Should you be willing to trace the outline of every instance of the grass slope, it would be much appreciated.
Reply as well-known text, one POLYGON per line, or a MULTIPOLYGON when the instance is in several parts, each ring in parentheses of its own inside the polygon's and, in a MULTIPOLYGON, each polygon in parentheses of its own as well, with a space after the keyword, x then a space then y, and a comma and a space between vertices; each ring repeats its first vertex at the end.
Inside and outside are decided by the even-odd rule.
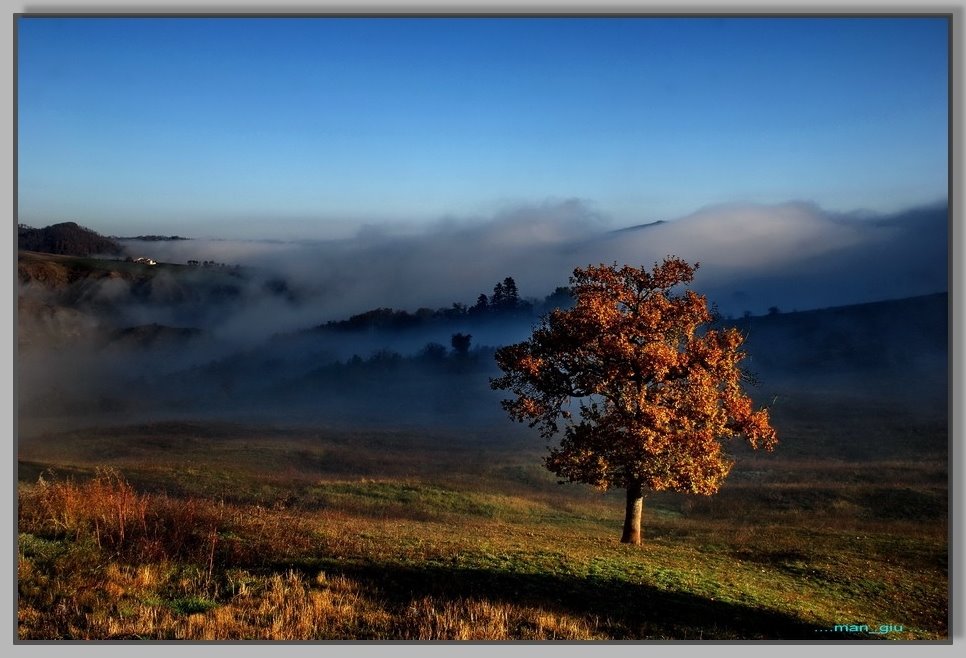
POLYGON ((19 634, 22 639, 655 639, 941 640, 947 637, 946 461, 941 449, 903 453, 903 437, 919 437, 925 446, 941 446, 942 422, 917 419, 874 429, 890 449, 860 456, 830 452, 832 419, 788 410, 784 424, 791 446, 808 440, 813 447, 765 455, 738 454, 739 463, 720 495, 710 498, 654 493, 647 500, 644 547, 619 545, 622 492, 601 494, 580 485, 560 486, 540 466, 541 450, 530 435, 513 427, 430 433, 381 429, 247 427, 230 424, 181 422, 71 431, 20 442, 19 634), (870 632, 834 632, 842 624, 867 625, 870 632), (881 624, 901 626, 903 630, 874 634, 881 624))

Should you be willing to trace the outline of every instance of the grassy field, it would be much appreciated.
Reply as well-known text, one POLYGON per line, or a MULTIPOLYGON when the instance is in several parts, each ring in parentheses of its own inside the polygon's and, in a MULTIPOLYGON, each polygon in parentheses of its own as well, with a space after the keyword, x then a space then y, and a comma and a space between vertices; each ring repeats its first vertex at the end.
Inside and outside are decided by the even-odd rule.
POLYGON ((510 423, 465 430, 260 426, 191 421, 91 428, 20 437, 19 634, 21 639, 387 639, 550 640, 554 639, 689 640, 697 639, 938 640, 947 638, 947 488, 945 419, 873 402, 832 405, 830 400, 802 398, 775 411, 784 444, 770 456, 737 451, 738 464, 720 494, 710 498, 654 493, 646 499, 643 547, 620 545, 623 492, 602 494, 582 485, 558 485, 541 464, 543 446, 531 433, 510 423))

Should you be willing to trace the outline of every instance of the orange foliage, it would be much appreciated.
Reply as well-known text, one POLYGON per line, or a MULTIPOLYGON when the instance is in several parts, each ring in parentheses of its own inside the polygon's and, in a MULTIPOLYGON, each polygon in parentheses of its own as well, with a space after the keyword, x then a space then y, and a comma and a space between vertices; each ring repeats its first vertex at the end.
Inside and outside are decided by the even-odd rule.
POLYGON ((735 329, 706 328, 714 320, 705 298, 690 290, 673 295, 672 288, 692 282, 696 266, 670 256, 649 272, 641 268, 599 265, 575 270, 571 280, 575 307, 549 313, 527 341, 497 350, 496 359, 505 374, 490 383, 494 389, 507 390, 517 396, 502 403, 512 419, 538 427, 547 440, 564 430, 559 445, 552 447, 545 465, 560 477, 601 487, 636 487, 711 495, 717 491, 733 465, 720 442, 741 436, 754 448, 773 449, 778 440, 765 409, 756 410, 742 388, 742 335, 735 329), (567 410, 576 403, 579 415, 567 410))

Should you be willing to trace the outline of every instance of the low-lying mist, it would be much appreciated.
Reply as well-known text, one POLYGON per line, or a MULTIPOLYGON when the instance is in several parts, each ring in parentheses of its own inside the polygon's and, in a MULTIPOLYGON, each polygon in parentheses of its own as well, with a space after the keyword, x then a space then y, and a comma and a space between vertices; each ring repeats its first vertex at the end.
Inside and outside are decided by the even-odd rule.
POLYGON ((72 417, 115 423, 151 416, 210 416, 312 421, 453 423, 506 421, 487 379, 497 374, 492 349, 527 337, 556 287, 565 285, 574 267, 615 262, 649 266, 669 253, 702 263, 693 287, 717 305, 726 321, 738 322, 749 335, 750 367, 772 383, 762 387, 762 395, 819 384, 834 373, 840 382, 901 382, 901 376, 929 376, 933 397, 945 404, 946 301, 941 295, 916 313, 923 327, 894 322, 888 313, 851 312, 820 316, 788 312, 943 292, 947 284, 947 207, 921 208, 889 216, 837 215, 808 204, 717 206, 673 221, 616 230, 579 200, 511 210, 489 219, 449 219, 421 232, 369 227, 351 239, 335 241, 269 242, 217 240, 123 241, 130 255, 150 257, 162 263, 144 275, 111 273, 21 275, 18 398, 21 433, 72 417), (480 294, 490 295, 505 277, 513 277, 533 311, 490 315, 470 313, 480 294), (419 321, 403 327, 360 326, 348 331, 324 325, 377 308, 404 310, 419 321), (455 333, 471 335, 470 349, 462 353, 450 342, 455 333))
POLYGON ((612 231, 607 220, 578 200, 558 204, 518 208, 487 219, 447 219, 419 232, 370 227, 351 239, 333 241, 269 242, 197 240, 147 243, 141 246, 159 260, 178 263, 201 259, 248 267, 285 282, 298 302, 280 306, 274 296, 260 298, 267 307, 251 311, 254 296, 220 324, 241 324, 252 332, 271 333, 344 317, 378 307, 409 308, 448 306, 455 301, 472 305, 479 293, 489 293, 494 282, 513 276, 523 297, 541 298, 567 282, 574 267, 613 262, 649 267, 670 253, 701 264, 694 285, 726 314, 761 314, 771 307, 801 310, 928 294, 947 290, 947 209, 944 204, 888 215, 836 214, 804 202, 769 206, 741 204, 711 207, 672 221, 612 231))

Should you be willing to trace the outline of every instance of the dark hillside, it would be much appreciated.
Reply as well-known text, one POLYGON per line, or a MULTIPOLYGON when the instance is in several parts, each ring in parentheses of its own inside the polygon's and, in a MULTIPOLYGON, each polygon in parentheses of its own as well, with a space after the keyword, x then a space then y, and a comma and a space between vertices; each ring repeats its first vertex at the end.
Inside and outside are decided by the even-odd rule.
POLYGON ((50 290, 62 290, 73 283, 89 279, 95 280, 107 278, 133 280, 140 274, 148 274, 147 266, 119 261, 97 259, 60 254, 52 254, 41 252, 22 250, 18 254, 18 278, 21 284, 37 283, 50 290))
POLYGON ((880 371, 913 368, 947 358, 948 326, 948 293, 799 312, 778 313, 732 321, 747 336, 746 346, 753 362, 753 368, 799 373, 810 371, 826 372, 844 369, 860 371, 880 371))
POLYGON ((48 304, 96 314, 105 322, 122 326, 147 323, 127 321, 128 312, 139 306, 182 316, 177 323, 192 326, 194 318, 209 312, 218 304, 230 304, 238 301, 248 283, 248 273, 234 269, 203 269, 168 263, 153 265, 126 261, 20 251, 18 255, 18 278, 21 285, 20 297, 40 300, 48 304))
POLYGON ((123 249, 116 241, 102 236, 92 230, 72 222, 65 222, 38 229, 21 224, 18 229, 18 249, 47 253, 78 256, 88 256, 97 254, 110 255, 119 255, 124 253, 123 249))
MULTIPOLYGON (((70 382, 79 370, 101 387, 115 388, 131 396, 127 378, 145 375, 164 367, 183 367, 184 363, 210 359, 229 349, 210 342, 207 330, 223 315, 244 307, 242 297, 252 286, 245 270, 196 268, 163 262, 155 265, 117 260, 19 251, 18 258, 19 289, 17 323, 22 393, 29 398, 31 380, 48 389, 53 381, 70 382)), ((71 388, 82 400, 90 400, 92 385, 71 388)), ((54 398, 65 396, 54 390, 54 398)))

